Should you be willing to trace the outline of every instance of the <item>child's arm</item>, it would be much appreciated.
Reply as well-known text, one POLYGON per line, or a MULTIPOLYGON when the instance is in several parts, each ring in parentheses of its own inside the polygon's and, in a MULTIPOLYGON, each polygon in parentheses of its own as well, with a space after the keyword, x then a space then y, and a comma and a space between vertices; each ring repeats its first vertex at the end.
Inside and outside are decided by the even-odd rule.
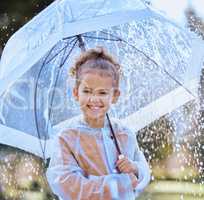
POLYGON ((149 183, 151 178, 149 166, 143 153, 139 148, 137 140, 135 136, 135 134, 131 134, 133 135, 132 140, 133 141, 134 141, 135 148, 134 155, 133 163, 134 163, 137 169, 138 173, 138 184, 136 188, 135 189, 135 193, 137 197, 145 188, 149 183))
POLYGON ((132 160, 125 156, 122 158, 117 160, 116 165, 116 166, 122 174, 123 173, 133 173, 138 179, 138 184, 134 187, 135 189, 136 196, 143 191, 143 190, 147 185, 149 183, 150 179, 149 167, 148 166, 145 158, 142 152, 137 152, 139 153, 135 153, 135 160, 132 160))
POLYGON ((70 149, 70 148, 66 142, 63 137, 59 137, 59 141, 57 151, 53 155, 51 159, 50 167, 48 168, 47 175, 49 183, 54 193, 61 197, 64 200, 78 200, 85 199, 104 200, 119 199, 130 200, 134 199, 134 194, 132 189, 132 185, 135 181, 133 176, 125 173, 119 174, 113 174, 101 176, 89 176, 85 175, 83 169, 80 168, 70 149))
POLYGON ((120 159, 118 159, 116 163, 116 167, 118 168, 121 173, 134 173, 138 178, 138 185, 135 187, 134 192, 135 190, 135 195, 138 196, 144 189, 148 184, 150 180, 150 170, 147 162, 142 151, 140 151, 135 134, 129 129, 125 127, 123 131, 127 133, 129 136, 129 142, 127 143, 128 149, 129 151, 134 152, 134 156, 130 158, 126 156, 124 156, 120 159))

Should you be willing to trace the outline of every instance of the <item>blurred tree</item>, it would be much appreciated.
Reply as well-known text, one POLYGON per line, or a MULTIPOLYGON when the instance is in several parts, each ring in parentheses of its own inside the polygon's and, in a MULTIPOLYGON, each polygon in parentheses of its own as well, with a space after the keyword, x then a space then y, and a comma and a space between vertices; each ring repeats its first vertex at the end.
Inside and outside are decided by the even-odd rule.
POLYGON ((54 0, 1 0, 0 3, 0 56, 2 51, 5 44, 14 32, 15 32, 22 26, 37 14, 51 3, 54 0))
POLYGON ((202 175, 203 184, 204 182, 204 69, 202 69, 200 81, 200 88, 199 92, 200 98, 200 110, 198 118, 199 124, 199 135, 196 139, 196 141, 197 145, 195 145, 195 149, 198 153, 200 166, 200 171, 202 175))
POLYGON ((185 13, 186 15, 188 26, 189 27, 191 31, 193 31, 203 38, 204 40, 204 23, 200 17, 198 16, 197 15, 193 8, 192 9, 191 7, 187 9, 185 13))
POLYGON ((141 147, 147 158, 151 163, 158 163, 159 161, 164 159, 173 152, 173 142, 174 140, 173 135, 174 129, 172 123, 165 117, 161 117, 160 119, 154 122, 147 127, 143 129, 138 132, 138 143, 139 141, 141 147))
MULTIPOLYGON (((200 109, 198 117, 198 132, 197 136, 194 140, 192 147, 193 152, 194 150, 194 155, 196 155, 198 161, 197 162, 199 166, 200 173, 202 181, 204 184, 204 69, 202 69, 200 79, 200 87, 199 92, 200 98, 200 109)), ((198 34, 204 41, 204 21, 198 16, 193 8, 189 7, 186 11, 186 15, 188 24, 188 26, 190 29, 192 31, 198 34)))

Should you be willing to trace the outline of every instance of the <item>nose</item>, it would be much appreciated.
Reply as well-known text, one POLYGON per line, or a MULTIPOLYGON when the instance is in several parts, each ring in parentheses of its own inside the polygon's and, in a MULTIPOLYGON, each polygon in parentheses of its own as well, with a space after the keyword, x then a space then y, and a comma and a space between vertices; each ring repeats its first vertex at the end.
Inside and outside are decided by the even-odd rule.
POLYGON ((90 102, 99 102, 100 100, 100 99, 96 94, 92 94, 89 99, 90 102))

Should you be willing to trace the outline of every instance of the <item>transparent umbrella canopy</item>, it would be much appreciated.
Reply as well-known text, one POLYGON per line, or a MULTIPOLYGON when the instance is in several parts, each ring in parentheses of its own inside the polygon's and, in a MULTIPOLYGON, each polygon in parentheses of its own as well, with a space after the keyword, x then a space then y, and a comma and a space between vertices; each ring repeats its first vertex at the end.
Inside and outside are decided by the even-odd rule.
POLYGON ((60 128, 66 126, 66 120, 80 113, 79 107, 72 97, 71 93, 74 81, 68 73, 75 59, 84 48, 88 49, 98 45, 103 46, 110 52, 117 57, 122 66, 122 75, 120 87, 122 93, 118 102, 110 111, 111 116, 119 118, 136 132, 160 117, 197 97, 197 91, 199 75, 202 65, 204 53, 204 46, 196 36, 181 28, 140 1, 118 0, 116 5, 115 0, 77 0, 63 0, 54 2, 12 36, 8 42, 3 52, 0 67, 0 143, 16 147, 47 159, 50 155, 50 150, 52 142, 52 135, 60 128))

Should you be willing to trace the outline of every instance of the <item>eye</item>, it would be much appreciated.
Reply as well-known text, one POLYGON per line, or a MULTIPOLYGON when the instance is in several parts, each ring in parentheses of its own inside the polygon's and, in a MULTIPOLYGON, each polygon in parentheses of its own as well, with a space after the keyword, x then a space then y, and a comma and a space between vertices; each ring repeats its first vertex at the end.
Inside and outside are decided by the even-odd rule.
POLYGON ((84 88, 83 93, 87 93, 85 94, 92 92, 89 90, 85 89, 84 88))
POLYGON ((107 95, 108 93, 109 92, 102 91, 98 94, 103 95, 107 95))

